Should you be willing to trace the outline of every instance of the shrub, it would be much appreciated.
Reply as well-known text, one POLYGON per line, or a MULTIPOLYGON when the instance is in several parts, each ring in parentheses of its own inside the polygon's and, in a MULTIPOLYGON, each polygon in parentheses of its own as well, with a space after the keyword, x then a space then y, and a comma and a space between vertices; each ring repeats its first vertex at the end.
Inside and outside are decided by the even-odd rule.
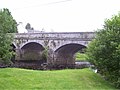
POLYGON ((87 52, 88 60, 95 65, 99 72, 101 74, 107 78, 107 80, 108 80, 118 88, 120 88, 120 14, 116 15, 115 15, 110 19, 106 19, 105 22, 104 28, 99 30, 96 32, 96 36, 94 40, 88 45, 87 52))

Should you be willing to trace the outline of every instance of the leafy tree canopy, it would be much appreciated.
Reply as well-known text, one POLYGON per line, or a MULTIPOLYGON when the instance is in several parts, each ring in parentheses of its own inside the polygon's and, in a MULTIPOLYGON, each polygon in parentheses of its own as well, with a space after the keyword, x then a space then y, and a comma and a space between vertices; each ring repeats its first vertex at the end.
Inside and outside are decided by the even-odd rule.
POLYGON ((0 33, 17 33, 18 32, 17 29, 17 23, 13 18, 11 14, 8 9, 4 9, 0 10, 0 33))
POLYGON ((3 9, 1 10, 0 11, 0 63, 10 63, 10 60, 13 54, 13 52, 11 52, 11 46, 9 45, 11 45, 13 40, 13 36, 10 34, 7 33, 16 33, 17 31, 17 25, 15 24, 17 24, 15 20, 13 18, 11 14, 8 9, 3 9))
POLYGON ((104 28, 99 30, 96 32, 96 36, 94 40, 90 43, 87 50, 88 60, 96 66, 99 71, 99 73, 100 73, 104 76, 105 76, 106 79, 113 83, 116 87, 120 88, 120 12, 118 15, 114 15, 112 18, 108 19, 105 20, 104 28))
POLYGON ((26 30, 34 30, 34 28, 30 26, 32 25, 29 23, 27 23, 25 27, 26 30))

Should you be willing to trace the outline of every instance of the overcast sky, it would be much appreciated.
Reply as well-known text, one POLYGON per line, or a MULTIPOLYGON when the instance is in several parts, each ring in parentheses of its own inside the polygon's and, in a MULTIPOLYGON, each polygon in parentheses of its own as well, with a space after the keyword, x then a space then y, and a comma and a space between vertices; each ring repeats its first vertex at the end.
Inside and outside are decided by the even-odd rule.
POLYGON ((14 18, 17 22, 22 22, 22 24, 17 28, 19 28, 19 32, 25 32, 25 29, 22 29, 25 27, 26 23, 30 23, 33 28, 37 30, 42 30, 43 27, 46 32, 52 31, 57 32, 79 32, 94 31, 101 28, 104 23, 104 21, 106 18, 110 18, 113 16, 111 15, 117 14, 120 10, 120 0, 0 0, 0 8, 8 8, 11 12, 14 18))

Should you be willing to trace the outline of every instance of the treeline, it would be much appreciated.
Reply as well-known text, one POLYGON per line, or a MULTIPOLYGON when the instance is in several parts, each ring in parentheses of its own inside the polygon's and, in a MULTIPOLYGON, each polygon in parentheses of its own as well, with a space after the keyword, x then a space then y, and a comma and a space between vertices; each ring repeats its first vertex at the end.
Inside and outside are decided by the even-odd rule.
POLYGON ((12 47, 11 47, 13 39, 13 36, 7 33, 17 33, 17 24, 15 20, 12 16, 10 11, 7 9, 1 9, 0 12, 0 64, 7 64, 11 63, 11 59, 14 53, 12 51, 12 47))

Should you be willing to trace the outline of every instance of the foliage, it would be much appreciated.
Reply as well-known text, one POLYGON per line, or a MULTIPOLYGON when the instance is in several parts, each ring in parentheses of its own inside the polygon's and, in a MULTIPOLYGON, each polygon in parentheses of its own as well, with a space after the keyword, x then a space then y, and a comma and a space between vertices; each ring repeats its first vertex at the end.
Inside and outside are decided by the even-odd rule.
POLYGON ((42 57, 41 55, 42 60, 47 60, 48 56, 48 47, 46 47, 42 52, 42 57))
POLYGON ((114 16, 110 19, 106 19, 105 22, 104 28, 102 29, 97 32, 96 31, 96 36, 94 40, 90 43, 87 50, 88 60, 96 66, 99 71, 99 73, 100 73, 104 76, 105 76, 106 79, 113 83, 116 87, 120 88, 120 14, 114 16))
POLYGON ((12 39, 12 36, 8 34, 4 35, 6 34, 0 33, 0 63, 6 63, 4 64, 10 63, 10 60, 13 54, 13 51, 12 53, 10 49, 12 49, 10 45, 13 43, 11 43, 12 39))
POLYGON ((11 14, 8 9, 2 9, 4 10, 0 10, 0 33, 17 33, 17 29, 16 25, 17 25, 16 21, 14 20, 11 14))
POLYGON ((112 86, 99 75, 95 73, 88 69, 83 69, 67 70, 63 70, 47 71, 29 70, 13 68, 3 68, 5 69, 0 69, 0 89, 3 90, 30 90, 28 89, 37 90, 114 90, 116 89, 112 86))
POLYGON ((16 21, 14 20, 11 14, 8 9, 2 9, 4 10, 0 10, 0 63, 10 63, 10 59, 11 59, 13 53, 11 52, 11 48, 12 49, 10 45, 12 44, 13 36, 10 34, 7 33, 16 33, 17 31, 16 21))
POLYGON ((25 27, 26 30, 34 30, 34 28, 30 26, 32 25, 29 23, 27 23, 25 27))
POLYGON ((26 23, 28 24, 25 26, 25 29, 28 29, 26 30, 31 29, 31 27, 30 23, 26 23))

